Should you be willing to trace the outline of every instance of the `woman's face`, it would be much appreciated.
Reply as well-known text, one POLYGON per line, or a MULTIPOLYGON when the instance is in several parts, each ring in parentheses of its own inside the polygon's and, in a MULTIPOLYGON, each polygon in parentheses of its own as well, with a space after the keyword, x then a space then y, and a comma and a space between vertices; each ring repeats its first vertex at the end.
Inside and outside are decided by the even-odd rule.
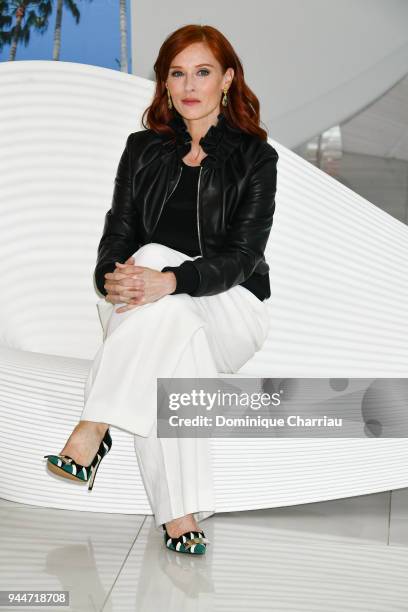
POLYGON ((205 43, 193 43, 173 58, 168 72, 167 85, 173 105, 178 112, 186 119, 199 119, 211 114, 215 119, 220 111, 220 105, 224 87, 229 88, 234 75, 234 69, 228 68, 224 75, 221 66, 205 43), (189 105, 186 99, 193 99, 198 101, 189 105))

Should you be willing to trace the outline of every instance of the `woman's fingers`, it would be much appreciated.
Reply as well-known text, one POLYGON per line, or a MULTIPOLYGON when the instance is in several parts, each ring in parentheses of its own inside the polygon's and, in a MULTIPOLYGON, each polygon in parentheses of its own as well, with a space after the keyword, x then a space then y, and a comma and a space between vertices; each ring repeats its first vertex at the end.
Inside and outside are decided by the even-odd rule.
POLYGON ((143 287, 145 283, 145 280, 140 272, 134 271, 134 266, 129 266, 127 270, 123 267, 119 272, 119 268, 113 272, 107 273, 105 275, 106 282, 110 282, 111 286, 120 287, 143 287))
POLYGON ((117 267, 115 271, 111 274, 118 273, 131 274, 135 273, 138 274, 142 274, 145 267, 141 266, 135 266, 133 262, 126 263, 114 262, 117 267))
POLYGON ((141 289, 135 290, 124 290, 123 288, 113 292, 108 292, 105 298, 110 303, 115 304, 127 302, 131 302, 133 300, 143 298, 144 293, 141 289))
POLYGON ((107 279, 105 285, 105 289, 110 293, 117 296, 122 295, 137 295, 137 291, 143 291, 145 284, 144 280, 127 276, 118 280, 113 280, 107 279))
POLYGON ((132 260, 134 261, 133 256, 124 263, 115 262, 116 268, 114 272, 106 273, 107 285, 108 292, 106 299, 114 304, 123 304, 115 312, 124 312, 144 303, 148 303, 145 299, 145 281, 143 277, 143 272, 148 269, 142 266, 135 266, 132 260))

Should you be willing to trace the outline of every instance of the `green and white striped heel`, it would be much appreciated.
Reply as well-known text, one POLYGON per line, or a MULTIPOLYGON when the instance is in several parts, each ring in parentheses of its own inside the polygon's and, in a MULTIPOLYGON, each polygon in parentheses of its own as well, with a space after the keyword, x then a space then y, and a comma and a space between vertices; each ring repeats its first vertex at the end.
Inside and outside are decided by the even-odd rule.
POLYGON ((164 524, 162 524, 164 532, 164 540, 166 547, 177 552, 196 554, 204 554, 206 551, 206 544, 210 542, 202 530, 196 531, 188 531, 176 538, 170 537, 164 524))
POLYGON ((108 428, 96 454, 92 461, 88 466, 84 466, 75 462, 71 457, 62 454, 58 455, 45 455, 44 458, 48 458, 47 465, 49 470, 59 476, 84 483, 88 482, 88 490, 92 490, 98 468, 102 460, 110 450, 112 446, 112 439, 108 428))

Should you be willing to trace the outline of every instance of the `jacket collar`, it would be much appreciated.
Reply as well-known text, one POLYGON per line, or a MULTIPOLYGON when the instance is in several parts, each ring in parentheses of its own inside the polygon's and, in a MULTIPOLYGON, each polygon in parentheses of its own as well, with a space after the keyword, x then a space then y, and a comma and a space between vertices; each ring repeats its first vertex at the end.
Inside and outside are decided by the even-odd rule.
MULTIPOLYGON (((201 162, 202 166, 218 167, 222 166, 233 150, 240 143, 242 131, 232 126, 222 112, 217 115, 217 124, 210 127, 204 136, 200 139, 199 143, 207 155, 201 162)), ((176 110, 175 116, 166 123, 173 129, 175 136, 167 140, 163 143, 164 155, 170 154, 175 152, 180 161, 190 151, 192 138, 182 117, 176 110)))

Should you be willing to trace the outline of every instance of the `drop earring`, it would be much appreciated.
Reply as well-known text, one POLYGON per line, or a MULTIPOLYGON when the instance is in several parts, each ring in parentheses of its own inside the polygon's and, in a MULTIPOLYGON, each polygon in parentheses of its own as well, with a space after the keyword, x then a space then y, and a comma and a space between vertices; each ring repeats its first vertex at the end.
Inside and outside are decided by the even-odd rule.
POLYGON ((168 108, 171 109, 173 107, 171 98, 168 87, 167 89, 168 101, 168 108))
POLYGON ((227 97, 227 93, 228 89, 226 86, 224 89, 224 95, 222 99, 222 104, 223 106, 227 106, 228 102, 227 97))

